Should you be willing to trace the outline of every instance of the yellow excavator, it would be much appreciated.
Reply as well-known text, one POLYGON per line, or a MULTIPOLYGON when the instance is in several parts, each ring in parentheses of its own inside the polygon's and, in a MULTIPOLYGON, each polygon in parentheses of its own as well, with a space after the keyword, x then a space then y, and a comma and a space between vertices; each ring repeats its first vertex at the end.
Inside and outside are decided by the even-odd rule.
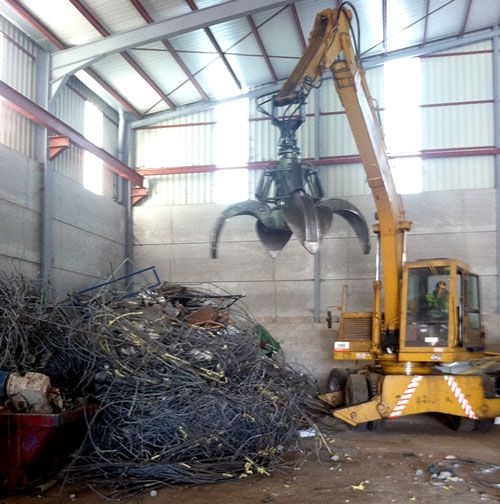
POLYGON ((351 370, 334 368, 329 378, 330 390, 341 394, 343 406, 334 411, 334 416, 353 426, 375 427, 382 420, 394 420, 408 415, 433 412, 446 415, 454 429, 462 431, 484 430, 493 424, 494 418, 500 415, 500 358, 485 353, 478 278, 462 261, 445 258, 406 262, 406 234, 411 228, 411 222, 407 220, 390 171, 383 134, 360 61, 352 16, 353 7, 346 1, 337 8, 324 10, 318 13, 303 56, 279 92, 271 98, 274 122, 283 131, 280 143, 282 158, 276 168, 263 177, 254 211, 244 211, 238 206, 222 214, 214 227, 212 245, 213 252, 223 223, 234 215, 244 214, 257 216, 259 235, 270 253, 282 248, 292 231, 309 251, 314 252, 331 219, 324 211, 325 206, 349 220, 367 253, 367 232, 357 210, 341 200, 321 202, 322 190, 314 191, 318 183, 309 167, 302 167, 302 182, 291 174, 297 163, 290 137, 297 127, 297 112, 311 89, 318 86, 325 71, 330 69, 335 87, 346 113, 375 202, 377 222, 373 228, 377 238, 377 264, 372 313, 342 313, 333 353, 334 359, 366 366, 351 370), (295 119, 284 128, 275 109, 294 107, 295 119), (271 181, 274 185, 274 199, 269 197, 271 181), (262 206, 270 201, 276 205, 270 210, 262 206), (263 210, 268 215, 264 220, 258 216, 263 210))

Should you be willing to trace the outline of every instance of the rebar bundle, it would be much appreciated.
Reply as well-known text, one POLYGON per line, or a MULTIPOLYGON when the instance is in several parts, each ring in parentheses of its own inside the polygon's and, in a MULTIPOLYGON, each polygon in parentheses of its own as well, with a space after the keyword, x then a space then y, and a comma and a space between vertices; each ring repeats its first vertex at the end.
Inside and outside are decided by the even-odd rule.
POLYGON ((119 497, 148 490, 160 485, 216 482, 258 473, 269 474, 296 445, 298 428, 304 420, 305 410, 314 393, 311 380, 261 350, 254 321, 235 303, 235 296, 215 295, 209 291, 166 284, 153 292, 143 292, 132 300, 101 293, 89 299, 71 298, 51 309, 49 315, 35 311, 34 318, 41 320, 45 355, 37 354, 37 370, 48 374, 55 385, 75 396, 84 395, 97 404, 97 413, 90 419, 86 441, 75 456, 66 472, 66 481, 84 481, 106 496, 119 497))

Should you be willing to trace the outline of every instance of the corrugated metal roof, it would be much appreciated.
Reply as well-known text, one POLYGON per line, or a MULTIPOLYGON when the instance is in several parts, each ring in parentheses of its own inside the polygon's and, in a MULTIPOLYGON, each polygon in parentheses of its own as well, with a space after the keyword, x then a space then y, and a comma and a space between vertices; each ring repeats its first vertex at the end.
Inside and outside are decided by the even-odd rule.
MULTIPOLYGON (((80 45, 103 38, 77 10, 68 0, 52 0, 49 2, 41 2, 38 0, 23 0, 21 3, 66 44, 69 45, 80 45)), ((109 2, 111 5, 115 2, 109 2)))
POLYGON ((129 0, 114 0, 110 3, 99 0, 85 0, 85 5, 104 25, 109 32, 116 33, 126 31, 140 27, 146 24, 143 18, 133 6, 129 0))
MULTIPOLYGON (((423 42, 427 4, 429 8, 426 42, 460 34, 466 18, 468 0, 455 0, 387 0, 387 47, 389 51, 423 42)), ((243 87, 255 87, 272 82, 272 76, 247 20, 243 18, 211 26, 210 29, 222 50, 228 52, 227 59, 243 87)), ((211 98, 240 93, 230 74, 218 55, 214 46, 202 29, 172 38, 170 42, 191 73, 195 75, 203 89, 211 98)), ((282 9, 271 9, 254 14, 253 18, 278 79, 285 78, 290 74, 302 52, 301 42, 290 7, 282 9)), ((173 93, 170 97, 177 107, 203 99, 178 63, 159 42, 130 51, 146 73, 150 75, 165 94, 173 93)), ((19 0, 22 4, 61 39, 66 45, 81 45, 102 37, 73 5, 69 0, 19 0)), ((103 59, 94 66, 110 84, 136 108, 144 113, 168 108, 153 90, 132 67, 114 54, 103 59)), ((147 23, 129 0, 79 0, 112 34, 143 26, 147 23)), ((361 51, 370 55, 382 52, 384 19, 381 1, 367 0, 350 0, 358 12, 361 28, 361 51)), ((496 0, 481 0, 472 3, 465 27, 467 32, 497 25, 500 15, 500 2, 496 0)), ((142 5, 155 22, 190 13, 191 9, 186 0, 141 0, 142 5)), ((306 41, 316 15, 322 9, 334 7, 336 3, 329 0, 296 0, 295 5, 306 41)), ((200 9, 223 3, 227 0, 195 0, 196 6, 200 9)))

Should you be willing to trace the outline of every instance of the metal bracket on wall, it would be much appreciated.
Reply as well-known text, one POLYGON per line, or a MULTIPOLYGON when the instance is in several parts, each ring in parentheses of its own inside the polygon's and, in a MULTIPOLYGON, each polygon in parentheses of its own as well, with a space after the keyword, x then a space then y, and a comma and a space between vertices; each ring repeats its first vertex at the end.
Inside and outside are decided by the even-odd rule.
POLYGON ((48 137, 48 156, 50 160, 54 160, 58 156, 65 150, 70 147, 71 143, 69 137, 60 135, 54 135, 48 137))
POLYGON ((131 197, 132 201, 132 205, 134 206, 144 199, 148 194, 148 188, 134 187, 132 189, 132 195, 131 197))

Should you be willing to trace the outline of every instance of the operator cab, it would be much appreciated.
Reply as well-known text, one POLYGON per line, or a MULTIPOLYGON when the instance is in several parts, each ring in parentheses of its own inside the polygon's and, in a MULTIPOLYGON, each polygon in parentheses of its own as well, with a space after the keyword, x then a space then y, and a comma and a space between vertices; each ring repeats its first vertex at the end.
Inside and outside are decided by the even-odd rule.
POLYGON ((469 272, 465 264, 455 260, 445 259, 434 259, 406 263, 403 270, 402 287, 402 307, 400 335, 400 359, 405 360, 433 362, 437 361, 448 362, 472 358, 470 354, 484 351, 484 335, 481 324, 479 288, 479 277, 469 272))

